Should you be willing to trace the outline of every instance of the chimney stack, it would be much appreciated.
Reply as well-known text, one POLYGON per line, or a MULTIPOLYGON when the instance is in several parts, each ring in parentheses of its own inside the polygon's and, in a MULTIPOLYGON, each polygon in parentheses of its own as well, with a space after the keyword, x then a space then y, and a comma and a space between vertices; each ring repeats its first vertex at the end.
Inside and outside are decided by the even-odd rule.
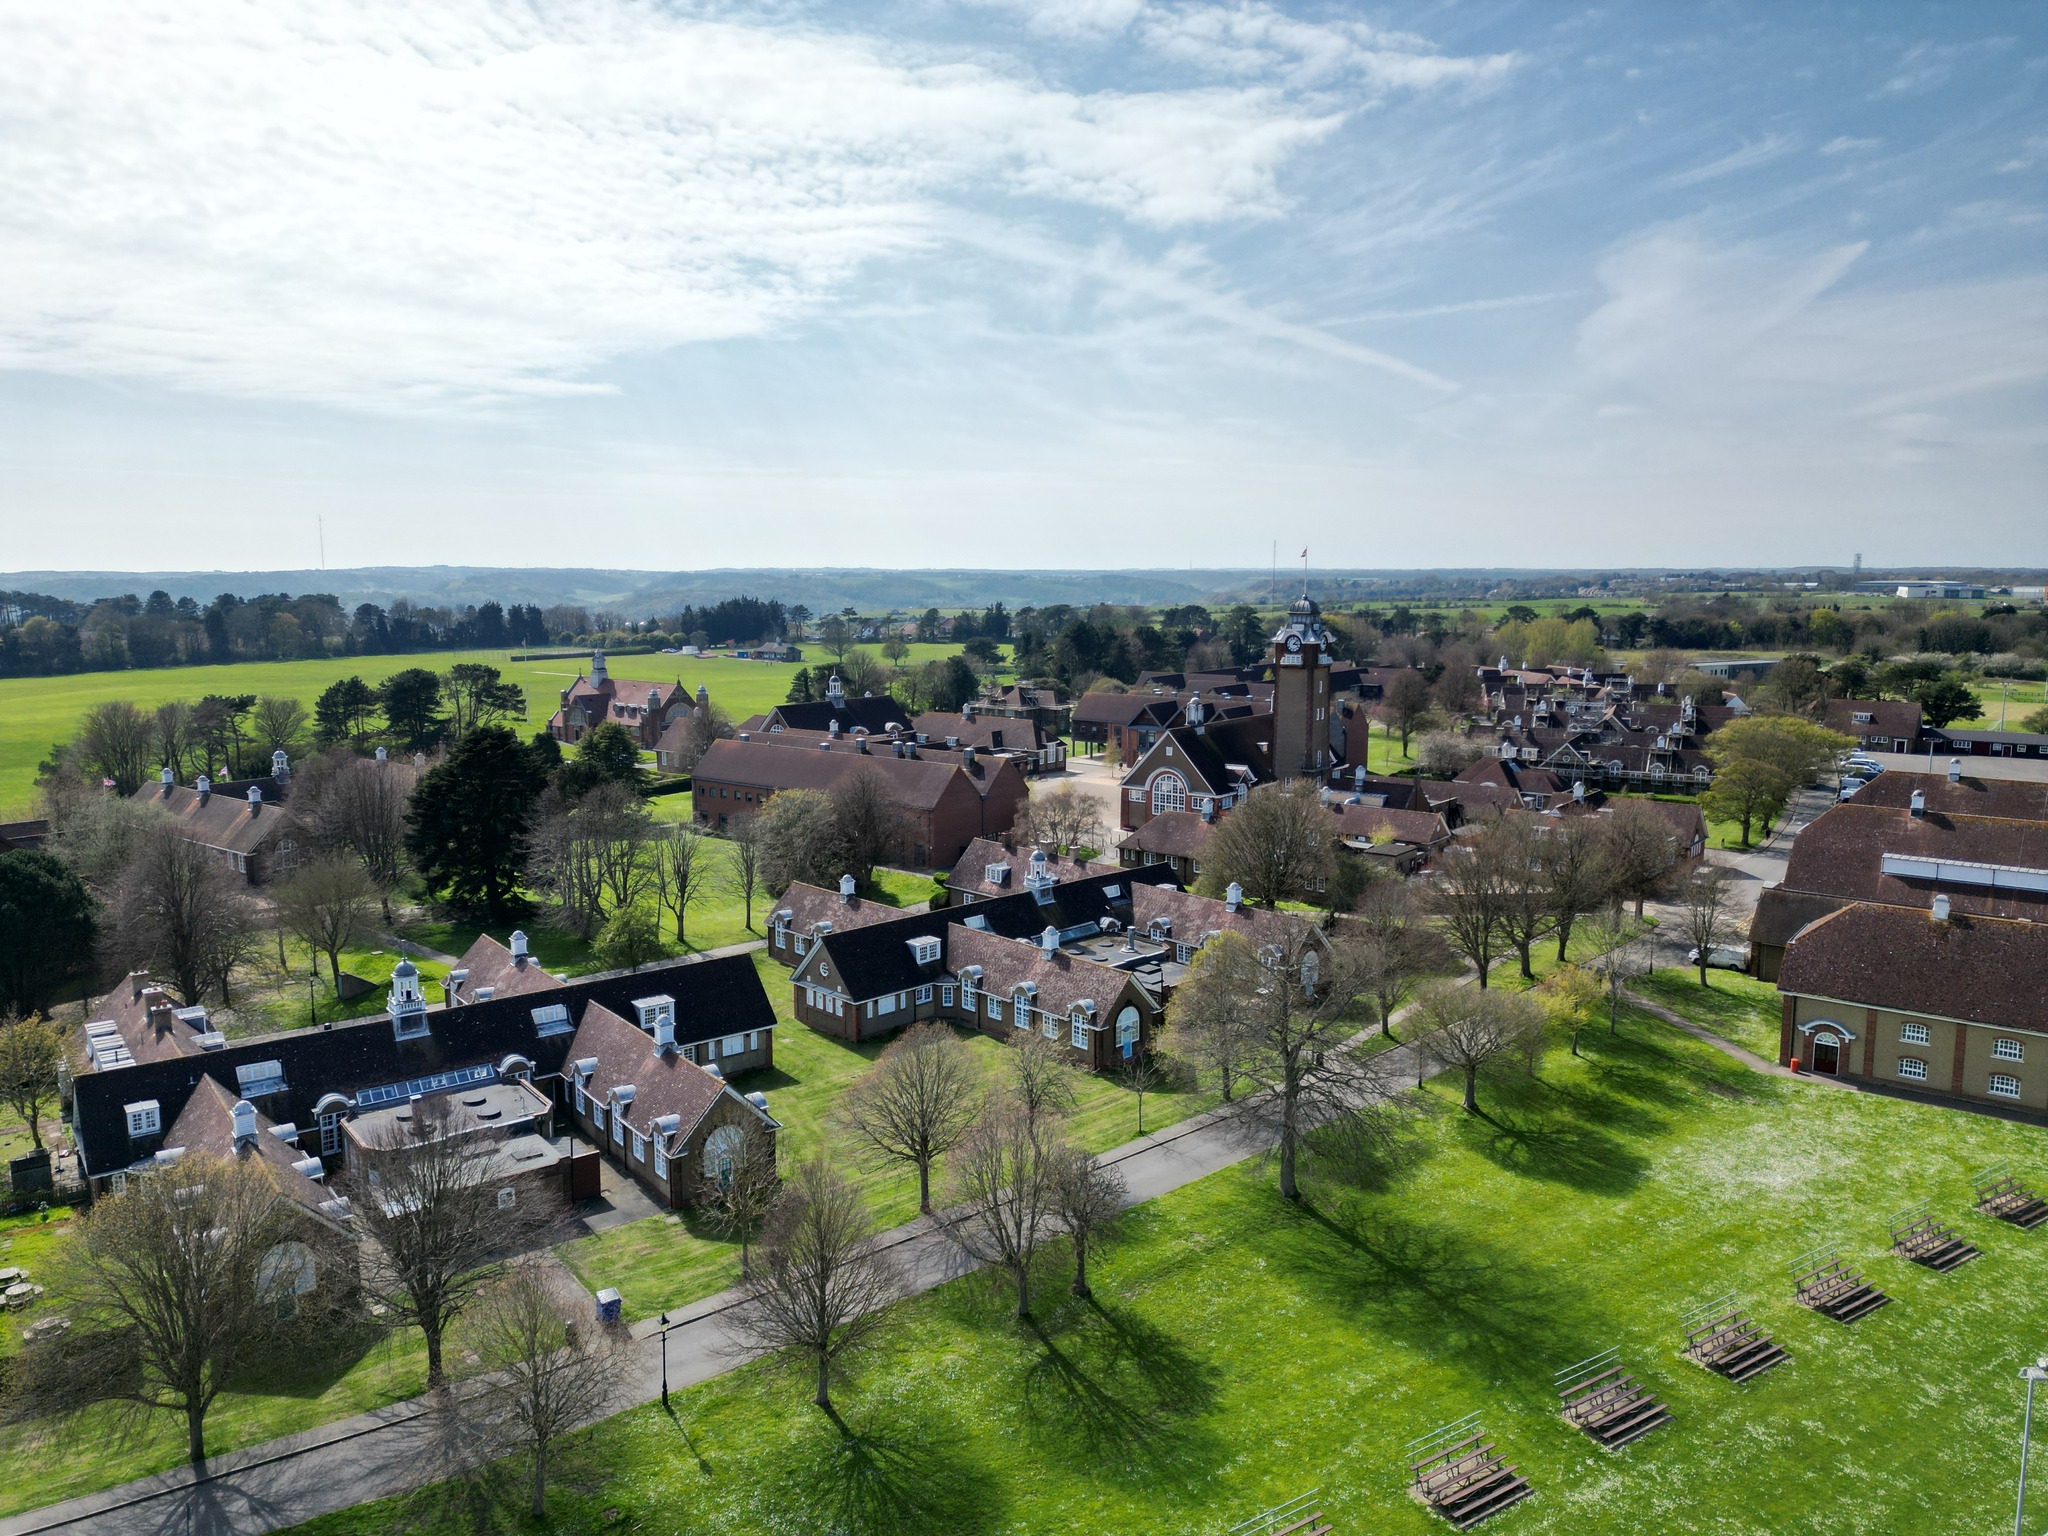
POLYGON ((850 874, 845 874, 840 877, 839 884, 839 895, 842 902, 850 905, 854 900, 856 885, 854 877, 850 874))
POLYGON ((522 931, 516 930, 511 933, 509 941, 509 951, 514 961, 522 964, 528 959, 528 936, 522 931))
POLYGON ((272 753, 272 777, 281 784, 289 781, 291 772, 288 754, 284 749, 280 748, 272 753))
POLYGON ((382 746, 378 746, 375 750, 374 759, 380 763, 388 761, 388 753, 386 748, 382 746))
POLYGON ((1911 792, 1910 801, 1910 814, 1914 819, 1922 818, 1925 813, 1925 796, 1924 791, 1916 789, 1911 792))
POLYGON ((212 787, 212 782, 209 775, 202 772, 196 779, 195 787, 201 804, 206 804, 210 799, 212 787))
POLYGON ((1238 911, 1244 898, 1241 884, 1232 881, 1227 888, 1225 898, 1227 909, 1234 913, 1238 911))
POLYGON ((1934 920, 1945 923, 1950 920, 1951 906, 1950 897, 1944 892, 1933 897, 1932 914, 1934 920))
POLYGON ((160 780, 162 795, 167 799, 175 783, 175 776, 173 770, 168 766, 164 766, 160 774, 160 780))
POLYGON ((970 771, 974 769, 976 762, 976 749, 970 745, 962 747, 962 765, 970 771))
POLYGON ((245 1098, 236 1102, 231 1110, 234 1143, 238 1149, 254 1145, 257 1137, 257 1112, 255 1106, 245 1098))
POLYGON ((1952 757, 1948 769, 1948 780, 1953 783, 1960 782, 1962 775, 1962 766, 1959 757, 1952 757))
POLYGON ((259 814, 263 803, 262 794, 260 786, 252 784, 247 791, 247 800, 249 808, 249 812, 252 817, 259 814))
POLYGON ((658 1053, 664 1055, 672 1053, 675 1049, 675 1023, 672 1017, 664 1015, 656 1019, 654 1035, 658 1053))
POLYGON ((1040 942, 1043 954, 1047 957, 1055 956, 1059 949, 1059 931, 1054 927, 1049 925, 1042 933, 1040 942))

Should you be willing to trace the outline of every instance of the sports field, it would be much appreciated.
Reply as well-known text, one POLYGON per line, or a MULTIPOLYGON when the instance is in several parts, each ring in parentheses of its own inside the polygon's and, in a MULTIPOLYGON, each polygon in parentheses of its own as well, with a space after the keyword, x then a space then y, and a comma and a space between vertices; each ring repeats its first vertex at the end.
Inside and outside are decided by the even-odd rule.
MULTIPOLYGON (((208 694, 290 695, 308 706, 332 683, 354 675, 374 685, 393 673, 416 666, 442 672, 459 662, 487 662, 524 689, 532 728, 540 728, 558 705, 558 696, 588 664, 568 659, 513 663, 503 651, 437 651, 428 653, 87 673, 68 676, 0 680, 0 821, 33 814, 35 769, 55 744, 70 738, 83 714, 99 703, 124 698, 146 709, 173 699, 196 700, 208 694)), ((790 664, 649 654, 620 656, 609 666, 613 677, 680 683, 693 692, 701 682, 736 721, 784 701, 796 667, 790 664)), ((953 654, 958 647, 947 645, 912 645, 906 666, 953 654)), ((830 656, 820 648, 806 648, 804 666, 830 661, 830 656)))

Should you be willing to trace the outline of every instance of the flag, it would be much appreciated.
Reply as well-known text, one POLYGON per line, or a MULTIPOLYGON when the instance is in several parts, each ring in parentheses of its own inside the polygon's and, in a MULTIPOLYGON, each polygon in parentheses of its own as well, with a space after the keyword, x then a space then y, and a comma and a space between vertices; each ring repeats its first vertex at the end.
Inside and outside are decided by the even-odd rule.
POLYGON ((1308 549, 1304 548, 1299 557, 1300 558, 1306 560, 1308 556, 1308 549))
POLYGON ((102 787, 108 789, 112 789, 116 787, 116 780, 110 777, 102 779, 102 787))

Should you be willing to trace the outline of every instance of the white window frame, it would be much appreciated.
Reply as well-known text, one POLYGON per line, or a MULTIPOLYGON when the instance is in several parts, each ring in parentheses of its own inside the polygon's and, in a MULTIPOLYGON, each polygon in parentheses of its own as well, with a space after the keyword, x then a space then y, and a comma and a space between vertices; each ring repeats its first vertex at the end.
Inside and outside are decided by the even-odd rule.
POLYGON ((744 1054, 746 1047, 746 1037, 742 1034, 724 1038, 720 1044, 720 1057, 731 1057, 744 1054))
POLYGON ((1913 1044, 1929 1044, 1931 1037, 1930 1027, 1924 1023, 1906 1022, 1901 1025, 1900 1039, 1902 1043, 1913 1044))
POLYGON ((612 1139, 615 1145, 622 1147, 625 1145, 625 1134, 627 1127, 627 1122, 623 1114, 615 1112, 612 1118, 612 1139))
POLYGON ((1148 787, 1149 807, 1153 815, 1189 809, 1188 784, 1179 774, 1170 770, 1162 770, 1154 776, 1148 787))
POLYGON ((2002 1073, 1991 1073, 1989 1079, 1988 1092, 1993 1096, 2008 1098, 2019 1098, 2021 1091, 2020 1079, 2010 1074, 2002 1073))
POLYGON ((159 1106, 152 1104, 147 1107, 129 1111, 126 1115, 129 1137, 137 1139, 158 1133, 161 1129, 161 1111, 159 1106))
POLYGON ((590 1115, 594 1125, 600 1132, 604 1129, 606 1121, 604 1104, 593 1097, 590 1101, 590 1115))
POLYGON ((956 987, 951 984, 945 984, 940 987, 940 1001, 942 1006, 950 1008, 955 1006, 956 994, 956 987))
POLYGON ((645 1149, 645 1139, 642 1133, 636 1130, 632 1134, 632 1155, 634 1160, 644 1164, 646 1160, 645 1149))
POLYGON ((1079 1050, 1087 1050, 1089 1041, 1089 1025, 1084 1015, 1076 1014, 1070 1018, 1070 1043, 1073 1048, 1079 1050))
POLYGON ((929 985, 922 985, 916 989, 916 1003, 921 1004, 929 1004, 933 999, 933 988, 929 985))
POLYGON ((1925 1082, 1928 1078, 1928 1063, 1923 1059, 1912 1057, 1901 1057, 1898 1062, 1897 1075, 1904 1080, 1925 1082))
POLYGON ((1004 1007, 1002 999, 995 994, 990 993, 986 995, 986 1016, 992 1022, 1002 1022, 1004 1015, 1004 1007))
POLYGON ((1042 1033, 1046 1039, 1057 1039, 1059 1035, 1059 1015, 1041 1009, 1040 1013, 1042 1033))
POLYGON ((1993 1040, 1991 1054, 1993 1060, 2019 1062, 2024 1060, 2024 1048, 2021 1041, 2007 1037, 2000 1037, 1993 1040))

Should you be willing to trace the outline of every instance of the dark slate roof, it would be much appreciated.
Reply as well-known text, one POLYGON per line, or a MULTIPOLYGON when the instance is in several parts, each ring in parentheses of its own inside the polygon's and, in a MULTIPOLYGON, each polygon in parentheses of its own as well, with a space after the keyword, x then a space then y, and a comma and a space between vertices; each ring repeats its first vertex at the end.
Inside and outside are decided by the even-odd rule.
POLYGON ((2048 995, 2040 981, 2048 971, 2048 924, 1956 914, 1944 923, 1923 910, 1858 902, 1801 931, 1787 949, 1778 984, 1783 992, 2037 1032, 2048 1032, 2048 995))
POLYGON ((863 999, 928 983, 945 970, 943 960, 922 967, 915 961, 908 941, 919 936, 946 937, 949 927, 965 924, 1011 938, 1036 939, 1048 926, 1064 929, 1097 924, 1106 916, 1126 925, 1130 920, 1133 887, 1174 883, 1171 867, 1165 864, 1111 871, 1047 887, 1043 893, 1027 891, 825 936, 796 971, 805 976, 817 965, 830 965, 829 983, 853 998, 863 999))
POLYGON ((1909 808, 1914 790, 1923 792, 1927 811, 1950 816, 1970 816, 2017 820, 2048 821, 2048 784, 2040 781, 1974 777, 1966 772, 1959 780, 1951 781, 1945 772, 1888 771, 1865 783, 1855 796, 1856 805, 1909 808))
POLYGON ((907 729, 914 713, 890 697, 867 695, 856 697, 848 695, 837 705, 827 701, 781 703, 769 712, 768 720, 794 730, 827 731, 836 719, 843 733, 861 727, 872 733, 885 733, 892 724, 907 729))
POLYGON ((1237 788, 1238 780, 1230 765, 1239 765, 1250 770, 1253 784, 1269 783, 1275 778, 1270 749, 1274 727, 1272 714, 1267 713, 1195 727, 1181 726, 1164 733, 1125 777, 1125 784, 1145 783, 1160 769, 1170 767, 1193 781, 1192 788, 1219 795, 1237 788))
POLYGON ((2037 749, 2048 748, 2048 735, 2006 730, 1945 727, 1933 733, 1943 740, 1969 743, 2029 746, 2037 749))
POLYGON ((691 1044, 747 1030, 774 1028, 776 1015, 748 954, 665 965, 568 982, 558 990, 430 1010, 427 1035, 399 1041, 386 1015, 311 1030, 241 1039, 220 1050, 82 1074, 74 1082, 75 1117, 82 1161, 89 1176, 125 1167, 133 1160, 122 1105, 155 1098, 169 1126, 205 1077, 238 1094, 236 1067, 270 1059, 283 1064, 290 1118, 303 1126, 315 1122, 315 1106, 328 1093, 348 1094, 474 1065, 496 1066, 514 1052, 532 1061, 538 1076, 559 1074, 572 1037, 569 1031, 542 1036, 532 1014, 541 1007, 566 1004, 572 1026, 593 1002, 632 1018, 634 999, 664 994, 674 997, 678 1044, 691 1044))

